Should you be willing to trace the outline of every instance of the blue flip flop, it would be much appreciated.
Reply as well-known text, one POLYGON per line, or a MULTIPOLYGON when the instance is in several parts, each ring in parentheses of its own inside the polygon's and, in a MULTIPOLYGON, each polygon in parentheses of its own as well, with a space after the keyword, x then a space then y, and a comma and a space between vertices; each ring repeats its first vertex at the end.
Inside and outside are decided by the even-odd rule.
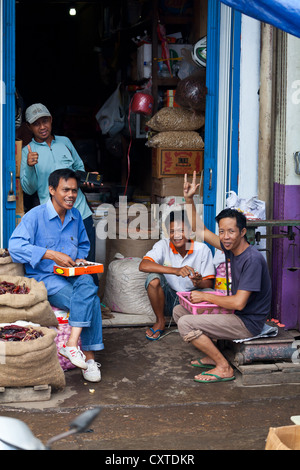
POLYGON ((159 335, 157 337, 153 338, 153 336, 148 336, 146 333, 146 337, 148 340, 155 341, 159 339, 160 339, 161 335, 164 331, 165 330, 161 330, 159 329, 155 330, 152 328, 148 328, 152 331, 153 335, 158 332, 159 332, 159 335))

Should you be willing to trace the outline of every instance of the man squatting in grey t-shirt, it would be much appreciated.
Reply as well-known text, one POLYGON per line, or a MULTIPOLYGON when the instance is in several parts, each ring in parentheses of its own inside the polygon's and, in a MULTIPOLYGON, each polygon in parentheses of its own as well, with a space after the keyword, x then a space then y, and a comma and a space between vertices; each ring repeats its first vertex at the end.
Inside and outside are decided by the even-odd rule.
MULTIPOLYGON (((225 209, 216 217, 219 227, 219 237, 204 226, 204 241, 217 248, 222 250, 231 264, 232 283, 230 296, 217 296, 213 293, 192 291, 189 298, 192 303, 209 302, 229 310, 234 310, 234 314, 204 314, 192 315, 183 307, 179 305, 174 308, 173 313, 180 334, 185 341, 190 342, 198 349, 205 354, 205 357, 191 362, 193 366, 206 369, 207 371, 195 376, 194 380, 202 383, 234 380, 233 370, 228 362, 213 342, 214 339, 230 340, 248 338, 260 334, 270 310, 271 300, 271 282, 266 261, 262 255, 252 246, 248 242, 245 236, 246 232, 246 218, 241 212, 231 209, 225 209)), ((196 182, 196 173, 194 172, 192 183, 188 183, 186 174, 184 181, 184 195, 187 205, 187 211, 192 227, 196 227, 196 220, 198 216, 193 201, 193 196, 199 186, 196 182)))

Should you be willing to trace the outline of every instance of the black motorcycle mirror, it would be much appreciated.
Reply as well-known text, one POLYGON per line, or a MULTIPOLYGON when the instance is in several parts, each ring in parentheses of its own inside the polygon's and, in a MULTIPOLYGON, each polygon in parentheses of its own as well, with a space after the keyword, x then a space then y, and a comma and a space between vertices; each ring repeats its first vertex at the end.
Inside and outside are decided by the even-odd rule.
POLYGON ((81 414, 70 423, 70 430, 53 437, 46 442, 46 449, 50 449, 53 443, 61 439, 69 436, 76 433, 80 433, 86 431, 90 425, 99 414, 101 410, 100 406, 95 408, 87 411, 81 414))

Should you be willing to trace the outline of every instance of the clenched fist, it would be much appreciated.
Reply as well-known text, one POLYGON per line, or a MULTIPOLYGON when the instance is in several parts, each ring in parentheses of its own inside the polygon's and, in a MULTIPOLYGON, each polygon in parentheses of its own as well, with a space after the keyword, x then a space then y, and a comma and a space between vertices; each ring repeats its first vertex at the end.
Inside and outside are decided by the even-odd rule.
POLYGON ((27 164, 32 167, 38 163, 38 156, 39 156, 37 152, 32 152, 30 145, 27 145, 28 149, 27 164))

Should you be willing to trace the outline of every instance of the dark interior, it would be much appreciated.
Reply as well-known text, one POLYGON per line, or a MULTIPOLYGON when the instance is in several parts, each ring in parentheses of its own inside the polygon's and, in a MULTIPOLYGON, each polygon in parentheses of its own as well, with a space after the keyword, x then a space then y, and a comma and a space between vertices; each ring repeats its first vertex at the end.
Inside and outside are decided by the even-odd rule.
MULTIPOLYGON (((126 91, 129 85, 136 84, 136 53, 137 47, 131 38, 144 34, 145 29, 151 34, 152 2, 110 1, 90 1, 73 3, 61 1, 39 1, 21 0, 16 3, 16 86, 24 110, 33 103, 40 102, 48 107, 53 116, 53 131, 58 135, 66 135, 72 140, 86 166, 86 170, 99 171, 104 177, 105 184, 124 185, 127 174, 127 153, 130 137, 128 124, 122 134, 114 139, 102 135, 95 117, 98 110, 120 83, 128 105, 132 94, 126 91), (69 10, 72 5, 76 6, 77 16, 69 16, 69 10)), ((130 155, 130 177, 129 184, 134 186, 137 191, 150 192, 151 178, 151 156, 144 139, 133 139, 130 155)), ((29 137, 24 121, 17 133, 24 143, 29 137)))

